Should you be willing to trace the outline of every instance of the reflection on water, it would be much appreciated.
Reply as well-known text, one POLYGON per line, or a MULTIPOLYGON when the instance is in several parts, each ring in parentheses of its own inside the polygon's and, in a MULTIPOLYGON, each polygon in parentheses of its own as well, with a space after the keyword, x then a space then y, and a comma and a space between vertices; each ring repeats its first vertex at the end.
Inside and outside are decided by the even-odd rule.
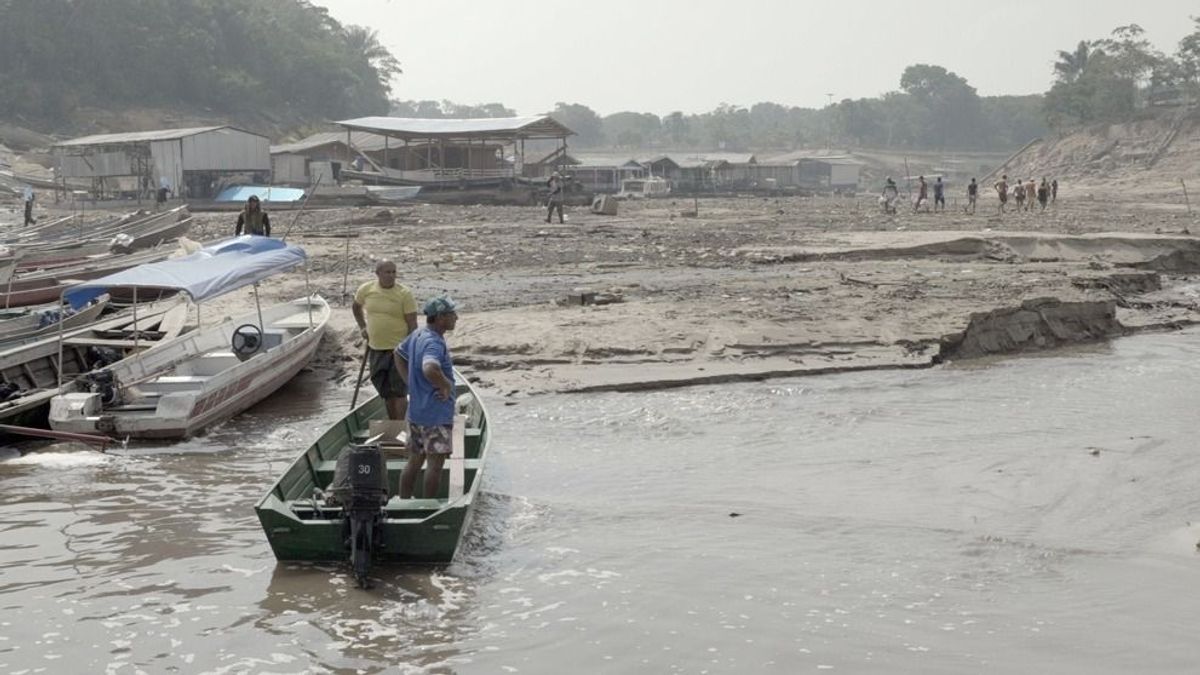
POLYGON ((278 472, 349 404, 350 390, 329 388, 319 374, 305 374, 273 399, 201 437, 174 445, 135 444, 106 454, 60 445, 0 461, 0 672, 706 672, 975 672, 1192 671, 1195 652, 1191 629, 1199 613, 1186 590, 1200 582, 1197 558, 1200 458, 1193 450, 1200 333, 1134 338, 1098 348, 918 372, 871 373, 633 395, 549 397, 493 408, 496 435, 478 515, 457 562, 444 568, 378 569, 375 589, 361 592, 337 566, 276 565, 251 508, 278 472))

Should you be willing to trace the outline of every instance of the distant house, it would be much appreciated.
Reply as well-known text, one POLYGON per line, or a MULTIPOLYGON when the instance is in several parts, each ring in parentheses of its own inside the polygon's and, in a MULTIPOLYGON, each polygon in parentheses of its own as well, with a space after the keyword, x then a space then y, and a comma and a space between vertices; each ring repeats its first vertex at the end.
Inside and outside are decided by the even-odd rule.
POLYGON ((327 184, 339 180, 342 166, 352 166, 361 154, 376 159, 372 160, 381 163, 386 161, 387 138, 365 132, 353 132, 349 143, 345 132, 329 131, 316 133, 296 141, 270 146, 273 181, 278 184, 309 185, 316 183, 318 179, 327 184))
POLYGON ((269 140, 264 136, 229 126, 202 127, 96 135, 76 138, 52 146, 57 178, 65 182, 90 181, 93 194, 98 198, 129 196, 143 197, 161 186, 166 186, 176 195, 193 198, 211 198, 225 185, 236 182, 267 182, 271 169, 269 140))
POLYGON ((623 180, 645 177, 647 171, 641 164, 631 157, 619 155, 562 153, 554 152, 544 158, 525 164, 524 175, 529 178, 545 178, 555 171, 561 171, 569 174, 582 190, 594 193, 615 193, 619 191, 623 180))
POLYGON ((752 181, 760 186, 771 185, 780 188, 803 188, 817 190, 857 190, 862 163, 847 155, 816 155, 806 152, 798 152, 769 158, 758 164, 752 171, 752 181))
POLYGON ((693 191, 711 191, 725 189, 736 189, 749 186, 757 160, 754 154, 716 152, 712 153, 683 153, 657 156, 640 161, 650 174, 671 180, 673 190, 684 192, 693 191))

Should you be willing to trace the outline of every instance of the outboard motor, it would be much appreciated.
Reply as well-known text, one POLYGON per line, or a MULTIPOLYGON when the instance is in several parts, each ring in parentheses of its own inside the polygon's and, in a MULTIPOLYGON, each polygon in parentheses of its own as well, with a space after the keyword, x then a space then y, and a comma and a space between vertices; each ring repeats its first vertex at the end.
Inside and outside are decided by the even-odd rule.
POLYGON ((84 391, 98 394, 102 404, 107 407, 117 404, 120 399, 120 388, 116 376, 109 370, 98 370, 83 374, 76 379, 80 387, 84 391))
POLYGON ((109 347, 91 346, 88 351, 93 370, 97 370, 108 366, 121 360, 123 357, 122 353, 109 347))
POLYGON ((385 515, 384 508, 388 498, 386 464, 381 448, 377 445, 353 445, 342 452, 337 460, 332 488, 333 498, 343 506, 343 531, 356 581, 361 588, 370 588, 368 576, 371 555, 382 542, 382 527, 385 515))

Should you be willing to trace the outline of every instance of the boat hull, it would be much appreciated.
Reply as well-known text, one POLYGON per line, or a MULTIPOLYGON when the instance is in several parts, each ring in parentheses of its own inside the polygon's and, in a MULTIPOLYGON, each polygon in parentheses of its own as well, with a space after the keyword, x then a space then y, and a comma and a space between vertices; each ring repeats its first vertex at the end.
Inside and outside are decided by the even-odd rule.
MULTIPOLYGON (((474 389, 459 374, 455 379, 460 398, 461 425, 465 426, 462 453, 450 457, 443 469, 441 493, 434 499, 398 499, 398 480, 406 461, 403 457, 387 458, 389 499, 380 528, 381 541, 373 556, 374 561, 393 564, 443 564, 453 561, 462 538, 472 520, 490 438, 486 410, 474 389), (462 495, 455 493, 455 471, 461 471, 462 495)), ((315 490, 323 490, 332 482, 337 456, 352 444, 365 441, 373 422, 386 419, 386 411, 382 400, 375 396, 337 422, 291 464, 255 508, 275 557, 281 561, 339 562, 348 560, 347 535, 340 510, 313 497, 315 490)))
POLYGON ((123 399, 152 392, 152 405, 142 406, 125 404, 109 409, 103 407, 96 393, 68 393, 52 402, 50 425, 54 430, 81 433, 105 433, 118 438, 155 439, 176 439, 187 438, 236 415, 269 396, 290 380, 311 360, 322 338, 330 312, 328 305, 319 295, 270 308, 264 313, 268 317, 280 317, 274 324, 270 318, 265 321, 268 334, 290 319, 297 334, 281 340, 280 344, 244 361, 216 349, 239 324, 252 322, 250 316, 229 320, 166 344, 139 363, 134 362, 112 370, 118 382, 128 383, 123 399), (204 369, 205 359, 227 364, 216 373, 204 369), (303 321, 306 307, 312 307, 312 326, 303 321))

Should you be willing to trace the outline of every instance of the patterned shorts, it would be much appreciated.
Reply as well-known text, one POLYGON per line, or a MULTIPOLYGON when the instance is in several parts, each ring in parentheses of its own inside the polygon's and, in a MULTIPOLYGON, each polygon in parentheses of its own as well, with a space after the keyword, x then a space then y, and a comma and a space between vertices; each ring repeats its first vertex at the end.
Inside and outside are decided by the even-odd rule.
POLYGON ((419 454, 433 454, 450 455, 452 451, 452 425, 421 425, 409 423, 409 439, 408 446, 411 452, 419 454))

